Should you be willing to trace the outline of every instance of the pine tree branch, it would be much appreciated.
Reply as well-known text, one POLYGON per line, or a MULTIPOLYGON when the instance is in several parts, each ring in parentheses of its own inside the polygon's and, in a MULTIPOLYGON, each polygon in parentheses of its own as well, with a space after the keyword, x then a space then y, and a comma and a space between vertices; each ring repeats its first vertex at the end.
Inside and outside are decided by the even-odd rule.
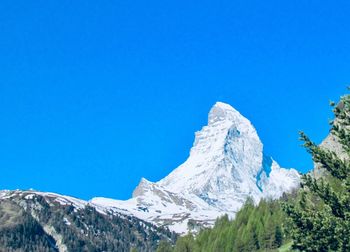
POLYGON ((336 154, 337 153, 327 150, 326 150, 318 146, 308 138, 304 132, 300 132, 300 138, 304 143, 303 145, 312 156, 314 162, 321 164, 323 168, 324 168, 331 173, 331 175, 341 180, 346 179, 349 174, 349 168, 348 162, 345 161, 339 158, 336 154))
POLYGON ((339 217, 337 218, 345 219, 344 204, 344 202, 339 194, 338 194, 330 187, 329 183, 324 181, 324 179, 317 180, 313 178, 309 175, 305 175, 303 178, 303 185, 307 186, 311 191, 311 192, 315 193, 318 197, 324 201, 324 203, 330 207, 334 216, 339 217))

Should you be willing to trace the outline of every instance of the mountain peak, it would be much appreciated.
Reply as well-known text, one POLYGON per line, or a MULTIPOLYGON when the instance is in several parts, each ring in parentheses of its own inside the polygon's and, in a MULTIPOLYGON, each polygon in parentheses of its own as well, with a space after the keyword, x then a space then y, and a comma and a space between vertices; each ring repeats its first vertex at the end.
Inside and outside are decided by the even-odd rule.
POLYGON ((232 217, 240 208, 249 196, 257 202, 262 198, 278 198, 285 192, 297 187, 299 183, 299 176, 296 171, 281 168, 273 159, 265 156, 263 150, 263 145, 252 123, 231 106, 222 102, 216 102, 209 112, 208 119, 208 125, 203 126, 201 130, 195 133, 195 140, 189 156, 186 161, 161 180, 153 183, 143 179, 134 191, 133 198, 125 202, 115 201, 111 206, 125 209, 141 219, 150 220, 163 226, 167 226, 178 233, 184 233, 190 228, 188 224, 189 220, 205 225, 213 225, 217 217, 225 213, 232 217))
POLYGON ((219 101, 217 101, 213 106, 213 107, 217 107, 221 108, 225 110, 235 110, 230 104, 219 101))
MULTIPOLYGON (((247 118, 246 118, 231 106, 222 102, 217 102, 211 109, 208 116, 208 125, 203 127, 201 130, 195 133, 195 140, 189 156, 185 162, 166 177, 159 182, 162 186, 170 191, 177 192, 186 192, 194 194, 200 198, 207 202, 211 202, 213 198, 226 192, 233 195, 240 189, 240 194, 248 195, 251 194, 257 195, 261 192, 257 191, 256 185, 250 182, 251 186, 246 186, 247 179, 253 181, 261 166, 263 147, 254 127, 247 118)), ((234 208, 233 204, 227 207, 223 201, 221 207, 224 209, 234 208)))
POLYGON ((151 188, 153 184, 153 183, 144 178, 141 178, 139 185, 136 187, 132 194, 133 197, 136 197, 143 194, 148 191, 152 189, 151 188))
POLYGON ((210 111, 208 115, 208 125, 212 125, 220 121, 235 121, 245 119, 239 112, 230 105, 226 103, 220 102, 216 102, 210 110, 210 111))

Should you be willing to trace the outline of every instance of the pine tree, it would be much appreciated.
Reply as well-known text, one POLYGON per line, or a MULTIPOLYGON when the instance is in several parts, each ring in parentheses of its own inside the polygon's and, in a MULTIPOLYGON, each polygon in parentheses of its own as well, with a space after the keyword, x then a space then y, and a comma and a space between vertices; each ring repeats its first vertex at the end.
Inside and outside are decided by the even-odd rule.
POLYGON ((173 249, 170 243, 163 240, 162 241, 161 240, 157 249, 157 252, 172 252, 173 250, 173 249))
POLYGON ((280 225, 277 225, 275 228, 275 239, 274 244, 276 248, 280 247, 283 243, 283 235, 282 230, 280 225))
POLYGON ((311 155, 314 161, 327 171, 327 175, 322 178, 317 179, 309 174, 303 176, 301 185, 303 190, 296 205, 285 205, 284 209, 290 218, 293 228, 291 233, 294 241, 293 247, 302 251, 350 251, 350 149, 350 95, 345 95, 341 100, 338 106, 331 104, 334 108, 335 120, 330 123, 332 127, 331 132, 342 146, 343 152, 341 156, 339 154, 317 145, 313 142, 301 131, 300 138, 304 142, 304 146, 311 155))
POLYGON ((175 252, 192 252, 194 249, 194 237, 190 234, 189 234, 177 240, 176 245, 174 251, 175 252))

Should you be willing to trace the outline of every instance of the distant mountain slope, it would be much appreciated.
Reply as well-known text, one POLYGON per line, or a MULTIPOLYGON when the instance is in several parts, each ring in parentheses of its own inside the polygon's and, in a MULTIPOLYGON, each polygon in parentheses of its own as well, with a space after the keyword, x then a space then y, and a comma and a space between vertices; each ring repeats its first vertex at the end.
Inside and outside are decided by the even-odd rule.
POLYGON ((53 252, 58 251, 56 246, 55 241, 50 235, 46 233, 41 225, 28 213, 21 207, 15 203, 10 200, 0 201, 0 251, 44 251, 53 252))
POLYGON ((33 191, 0 191, 0 251, 75 251, 125 251, 129 252, 132 248, 137 248, 137 251, 154 251, 160 240, 165 240, 173 243, 177 236, 165 229, 160 228, 136 218, 99 207, 85 201, 66 196, 49 193, 44 193, 33 191))
POLYGON ((212 226, 216 218, 226 213, 232 217, 242 206, 248 197, 252 198, 257 203, 263 198, 279 198, 282 194, 299 186, 299 174, 295 169, 283 169, 270 157, 263 153, 263 146, 257 133, 250 121, 229 105, 218 101, 211 109, 208 116, 208 125, 203 127, 201 131, 196 132, 194 144, 191 150, 190 155, 186 161, 158 183, 153 183, 143 179, 134 191, 132 200, 124 201, 102 198, 95 198, 90 201, 94 204, 113 209, 118 209, 142 219, 161 226, 167 226, 172 230, 179 233, 185 233, 189 230, 196 230, 204 226, 212 226))

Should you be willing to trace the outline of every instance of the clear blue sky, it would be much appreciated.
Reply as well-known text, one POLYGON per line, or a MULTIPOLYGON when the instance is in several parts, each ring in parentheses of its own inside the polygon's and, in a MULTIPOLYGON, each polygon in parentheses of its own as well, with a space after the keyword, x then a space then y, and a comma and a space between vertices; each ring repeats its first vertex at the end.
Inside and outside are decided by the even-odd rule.
POLYGON ((327 134, 330 111, 328 103, 346 92, 346 87, 350 82, 350 1, 232 1, 88 1, 48 0, 26 1, 1 0, 0 8, 0 189, 32 188, 72 195, 86 199, 95 196, 102 196, 127 199, 142 176, 154 182, 163 177, 185 160, 194 139, 194 132, 206 124, 208 110, 217 100, 230 103, 253 122, 265 146, 265 151, 272 156, 284 167, 295 167, 304 172, 312 167, 311 159, 300 146, 298 131, 303 130, 319 143, 327 134))

